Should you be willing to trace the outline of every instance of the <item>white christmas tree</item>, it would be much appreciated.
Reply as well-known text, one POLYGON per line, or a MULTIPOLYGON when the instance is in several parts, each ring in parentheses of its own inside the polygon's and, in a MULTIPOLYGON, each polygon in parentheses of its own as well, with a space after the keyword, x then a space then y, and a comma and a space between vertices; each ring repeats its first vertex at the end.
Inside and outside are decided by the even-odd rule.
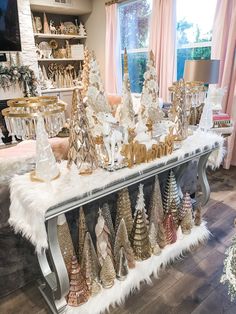
MULTIPOLYGON (((135 113, 133 107, 133 103, 131 94, 129 77, 128 70, 128 58, 127 53, 125 48, 124 57, 124 73, 122 91, 122 101, 118 109, 117 110, 116 117, 120 124, 124 129, 125 132, 128 133, 128 128, 134 128, 135 126, 135 113)), ((127 134, 126 133, 125 140, 126 143, 128 138, 127 134)))
POLYGON ((212 128, 213 124, 213 118, 212 103, 207 98, 204 106, 203 109, 203 110, 199 124, 199 129, 205 132, 206 132, 212 128))
POLYGON ((90 62, 89 83, 87 94, 88 100, 88 105, 92 108, 95 113, 95 114, 101 112, 107 112, 107 113, 111 111, 106 98, 102 81, 99 66, 94 54, 92 55, 90 62))
POLYGON ((3 140, 2 140, 4 137, 1 127, 0 128, 0 146, 5 145, 3 142, 3 140))
POLYGON ((87 35, 86 32, 84 25, 80 22, 79 27, 79 36, 84 37, 87 35))
POLYGON ((139 186, 139 190, 136 203, 134 217, 136 217, 137 212, 140 210, 143 214, 144 220, 147 226, 149 225, 148 217, 145 205, 145 202, 143 188, 143 184, 140 184, 139 186))
POLYGON ((150 51, 149 56, 147 67, 147 71, 144 74, 144 80, 141 98, 140 115, 141 113, 142 118, 145 122, 146 123, 150 122, 154 124, 155 123, 160 122, 163 117, 164 116, 162 111, 159 106, 158 92, 158 88, 157 77, 155 66, 154 55, 152 51, 150 51))
POLYGON ((48 182, 54 179, 59 175, 59 171, 58 167, 56 163, 55 157, 52 151, 50 144, 48 140, 48 135, 45 129, 43 116, 39 116, 37 121, 36 134, 36 165, 35 174, 37 179, 48 182))

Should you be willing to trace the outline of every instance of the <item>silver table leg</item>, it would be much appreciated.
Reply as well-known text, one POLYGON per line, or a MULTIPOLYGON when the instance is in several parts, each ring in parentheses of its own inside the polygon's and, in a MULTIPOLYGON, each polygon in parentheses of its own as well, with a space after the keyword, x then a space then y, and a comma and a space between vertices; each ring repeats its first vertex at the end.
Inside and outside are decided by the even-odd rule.
POLYGON ((202 206, 206 205, 210 197, 210 188, 206 173, 207 163, 209 156, 212 153, 210 152, 206 154, 201 156, 199 159, 198 166, 198 175, 199 183, 201 187, 202 192, 201 201, 202 206))
POLYGON ((69 280, 67 270, 61 252, 58 240, 57 233, 57 217, 50 219, 47 223, 47 229, 49 248, 49 255, 50 263, 46 252, 42 252, 41 254, 38 254, 38 259, 41 270, 44 277, 44 281, 39 283, 39 289, 50 308, 53 313, 64 313, 66 308, 67 304, 65 297, 69 291, 69 280))

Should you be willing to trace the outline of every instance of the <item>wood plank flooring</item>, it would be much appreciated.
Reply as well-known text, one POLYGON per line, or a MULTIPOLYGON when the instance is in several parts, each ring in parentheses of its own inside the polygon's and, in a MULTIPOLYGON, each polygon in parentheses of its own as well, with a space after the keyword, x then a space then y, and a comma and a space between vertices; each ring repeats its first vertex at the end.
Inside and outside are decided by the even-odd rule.
MULTIPOLYGON (((227 288, 219 282, 222 272, 223 266, 224 252, 231 242, 232 237, 236 232, 234 225, 234 220, 236 217, 236 166, 227 171, 222 169, 210 174, 210 183, 212 192, 210 201, 204 211, 204 217, 208 222, 208 226, 212 234, 210 239, 207 244, 196 248, 190 253, 186 254, 185 258, 177 261, 171 265, 161 273, 158 279, 153 278, 153 285, 142 284, 140 290, 130 296, 122 306, 111 309, 110 314, 213 314, 236 314, 236 303, 231 303, 227 294, 227 288)), ((31 284, 0 300, 0 314, 46 314, 50 312, 46 304, 42 298, 35 284, 31 284)))

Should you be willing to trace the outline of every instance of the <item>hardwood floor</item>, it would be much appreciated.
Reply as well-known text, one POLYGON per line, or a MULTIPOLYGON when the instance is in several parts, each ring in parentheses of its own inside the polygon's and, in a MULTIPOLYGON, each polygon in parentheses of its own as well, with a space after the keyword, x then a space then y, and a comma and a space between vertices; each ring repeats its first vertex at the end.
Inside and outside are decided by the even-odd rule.
MULTIPOLYGON (((219 282, 222 272, 224 255, 226 248, 230 245, 232 237, 236 232, 234 225, 234 220, 236 217, 236 166, 227 171, 222 169, 210 174, 210 183, 212 192, 210 201, 204 211, 204 217, 208 222, 208 226, 212 234, 212 236, 206 244, 194 249, 191 253, 186 254, 185 258, 177 261, 171 265, 160 274, 160 278, 154 279, 151 286, 143 284, 138 292, 132 294, 121 307, 117 307, 109 312, 113 314, 208 314, 212 313, 217 314, 236 314, 236 303, 231 303, 227 294, 227 288, 219 282)), ((50 312, 46 304, 42 298, 35 284, 31 284, 0 300, 0 314, 45 314, 50 312)))

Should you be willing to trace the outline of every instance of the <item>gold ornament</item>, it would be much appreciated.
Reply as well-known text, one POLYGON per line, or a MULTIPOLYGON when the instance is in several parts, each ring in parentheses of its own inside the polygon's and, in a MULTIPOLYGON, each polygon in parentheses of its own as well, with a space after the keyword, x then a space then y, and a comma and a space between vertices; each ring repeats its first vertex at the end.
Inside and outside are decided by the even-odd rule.
POLYGON ((113 263, 110 256, 108 255, 107 255, 104 262, 100 273, 100 277, 102 284, 103 288, 110 288, 114 285, 114 281, 116 277, 116 273, 114 268, 113 263))
POLYGON ((137 260, 143 260, 148 259, 151 255, 151 251, 149 239, 148 234, 147 226, 145 222, 143 212, 140 211, 142 210, 138 210, 136 214, 133 227, 130 238, 131 240, 131 245, 133 249, 136 261, 137 260))
POLYGON ((129 191, 128 188, 124 188, 118 192, 117 207, 116 220, 115 229, 117 230, 121 220, 123 218, 125 222, 128 234, 129 236, 132 230, 133 222, 132 214, 131 203, 129 195, 129 191))
POLYGON ((82 259, 83 250, 85 238, 85 236, 88 231, 86 223, 85 215, 84 212, 83 207, 80 207, 79 215, 78 228, 78 250, 77 248, 79 262, 81 263, 82 259))
POLYGON ((128 263, 129 268, 134 268, 135 266, 135 260, 133 250, 132 250, 128 235, 124 218, 122 218, 118 227, 115 240, 114 249, 114 255, 116 268, 118 271, 120 249, 123 247, 128 263))

